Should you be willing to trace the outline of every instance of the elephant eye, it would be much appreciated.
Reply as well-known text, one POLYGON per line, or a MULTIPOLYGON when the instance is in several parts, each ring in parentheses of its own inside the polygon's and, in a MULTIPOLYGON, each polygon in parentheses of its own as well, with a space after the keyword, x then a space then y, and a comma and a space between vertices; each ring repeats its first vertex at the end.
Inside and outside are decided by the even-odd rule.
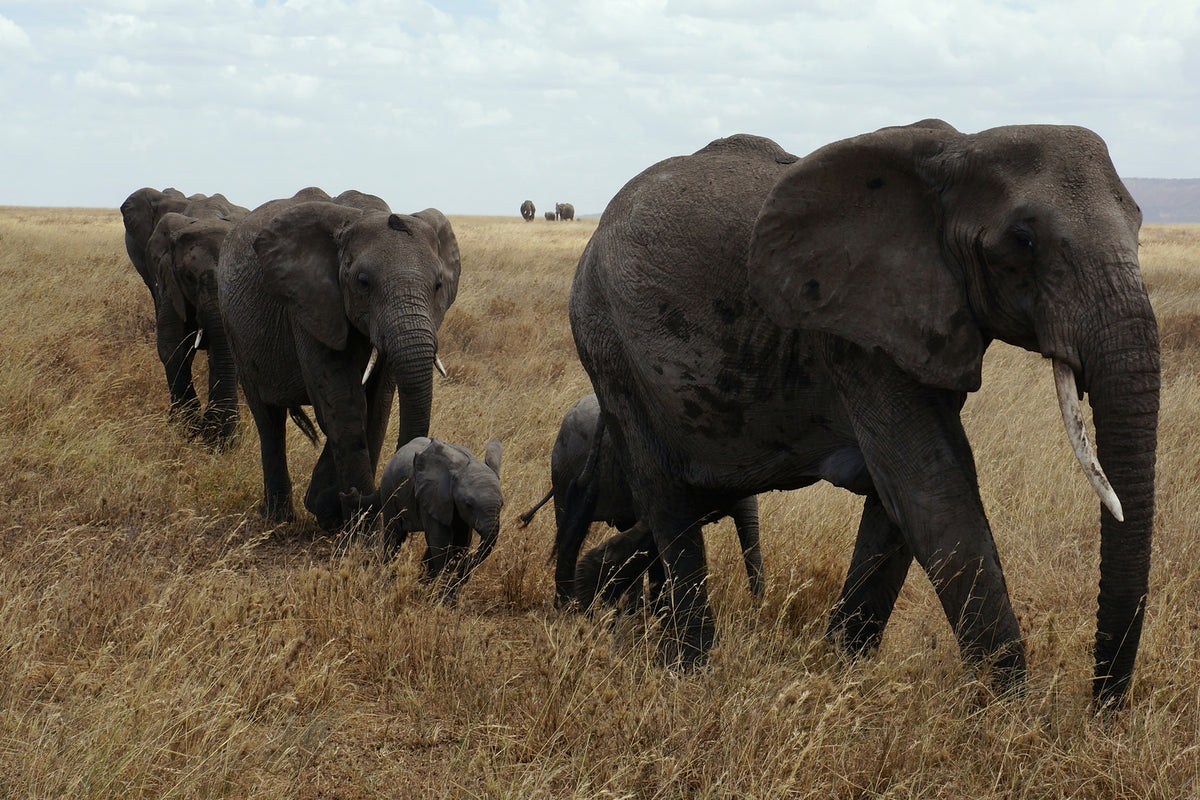
POLYGON ((364 289, 369 289, 371 285, 371 281, 369 276, 366 272, 360 271, 357 276, 357 280, 360 286, 364 289))
POLYGON ((1035 243, 1035 239, 1033 231, 1027 223, 1021 222, 1013 226, 1010 231, 1013 238, 1020 247, 1033 250, 1035 243))

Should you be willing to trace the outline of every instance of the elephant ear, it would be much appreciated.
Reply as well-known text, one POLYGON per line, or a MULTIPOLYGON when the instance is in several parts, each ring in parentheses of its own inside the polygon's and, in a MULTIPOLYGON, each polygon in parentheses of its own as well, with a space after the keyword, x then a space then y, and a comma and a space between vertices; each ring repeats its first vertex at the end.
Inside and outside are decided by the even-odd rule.
POLYGON ((463 471, 468 468, 472 460, 469 454, 461 448, 433 439, 428 446, 414 457, 412 481, 417 504, 423 512, 444 525, 451 525, 454 514, 454 496, 456 484, 463 471))
POLYGON ((963 136, 945 123, 930 119, 907 127, 889 128, 829 145, 812 153, 789 169, 772 189, 755 222, 748 259, 750 293, 778 325, 833 333, 868 349, 878 347, 921 383, 959 391, 979 389, 985 341, 969 310, 961 271, 943 252, 940 236, 942 221, 932 162, 946 145, 963 136))
POLYGON ((293 206, 275 216, 254 239, 253 246, 262 266, 264 289, 284 303, 303 329, 327 347, 339 351, 345 349, 349 330, 339 278, 338 232, 362 214, 359 210, 324 201, 314 201, 293 206))
POLYGON ((485 447, 484 463, 489 468, 499 477, 503 450, 502 442, 497 438, 492 438, 485 447))
POLYGON ((150 238, 146 247, 147 260, 156 278, 159 304, 169 306, 180 320, 186 318, 186 294, 177 274, 178 261, 177 256, 176 241, 179 231, 187 225, 189 219, 178 213, 172 212, 163 216, 150 238))
POLYGON ((433 228, 436 238, 436 252, 442 264, 442 272, 440 279, 442 286, 439 294, 440 308, 443 315, 456 298, 461 266, 460 254, 456 237, 449 221, 438 209, 429 208, 411 215, 429 224, 433 228))

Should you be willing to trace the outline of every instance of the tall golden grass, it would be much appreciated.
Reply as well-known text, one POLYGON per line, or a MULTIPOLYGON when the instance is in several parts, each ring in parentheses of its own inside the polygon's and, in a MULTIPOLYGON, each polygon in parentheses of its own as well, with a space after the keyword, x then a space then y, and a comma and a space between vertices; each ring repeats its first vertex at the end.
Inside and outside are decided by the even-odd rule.
MULTIPOLYGON (((305 514, 293 525, 269 526, 254 515, 261 489, 256 432, 244 414, 240 444, 220 456, 184 439, 168 422, 165 381, 155 353, 150 298, 124 254, 120 217, 115 211, 6 208, 0 216, 0 797, 77 798, 671 797, 1172 798, 1200 796, 1200 546, 1197 542, 1200 408, 1200 226, 1146 227, 1141 257, 1165 344, 1156 542, 1147 625, 1128 711, 1097 717, 1089 705, 1098 556, 1098 508, 1061 433, 1048 367, 1037 357, 997 343, 986 357, 984 389, 969 400, 965 414, 989 511, 1028 648, 1031 675, 1025 695, 1000 699, 961 663, 949 628, 923 574, 913 570, 877 657, 850 663, 822 640, 824 618, 840 587, 857 523, 859 500, 827 486, 762 498, 762 537, 769 590, 761 606, 751 602, 730 523, 713 526, 707 537, 720 642, 707 669, 683 676, 660 670, 643 619, 571 616, 554 610, 548 554, 554 524, 548 508, 525 530, 514 519, 549 488, 548 455, 562 414, 590 386, 575 357, 565 311, 574 264, 596 221, 554 224, 495 218, 453 218, 464 260, 461 291, 442 328, 442 354, 451 376, 436 387, 432 434, 479 451, 492 435, 506 443, 502 480, 508 500, 500 545, 450 607, 440 606, 416 579, 417 543, 388 565, 375 547, 333 541, 305 514)), ((290 459, 300 495, 317 453, 294 433, 290 459)))

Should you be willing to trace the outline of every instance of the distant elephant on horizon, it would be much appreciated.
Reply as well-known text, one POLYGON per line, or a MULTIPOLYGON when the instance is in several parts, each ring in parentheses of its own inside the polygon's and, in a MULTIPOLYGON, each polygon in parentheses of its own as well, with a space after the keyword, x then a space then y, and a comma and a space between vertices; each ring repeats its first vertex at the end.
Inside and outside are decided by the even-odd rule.
POLYGON ((190 436, 199 435, 209 444, 221 447, 237 434, 238 415, 236 370, 220 313, 217 284, 217 267, 221 245, 235 223, 225 219, 197 219, 171 211, 161 218, 146 246, 146 258, 155 278, 156 337, 159 357, 163 364, 170 394, 171 414, 182 423, 190 436), (202 414, 192 376, 192 360, 199 349, 208 353, 208 382, 207 405, 202 414))
POLYGON ((530 221, 534 218, 536 211, 534 204, 531 200, 525 200, 521 205, 520 212, 525 221, 530 221))
POLYGON ((558 219, 566 221, 574 220, 575 210, 572 204, 568 203, 556 203, 556 214, 558 219))
POLYGON ((424 531, 427 546, 422 559, 422 580, 431 582, 446 574, 445 596, 450 599, 494 549, 500 529, 500 516, 504 501, 500 483, 500 469, 503 449, 499 439, 493 438, 486 444, 484 460, 480 461, 465 447, 426 437, 417 437, 398 448, 387 462, 380 480, 378 496, 368 500, 367 506, 381 508, 385 550, 391 555, 398 551, 410 533, 424 531), (479 544, 473 551, 469 551, 473 530, 479 534, 479 544))
POLYGON ((286 457, 286 421, 289 416, 314 443, 317 432, 301 407, 310 405, 326 439, 303 502, 325 530, 338 529, 361 511, 360 500, 375 491, 375 476, 394 399, 399 392, 399 445, 428 434, 435 368, 443 369, 437 356, 439 327, 456 296, 461 267, 458 244, 449 220, 432 207, 410 215, 390 213, 380 199, 356 192, 339 203, 319 188, 308 188, 290 198, 271 201, 254 210, 235 226, 222 245, 218 267, 219 302, 243 391, 259 433, 264 489, 261 515, 277 521, 293 520, 292 489, 286 457))
POLYGON ((162 191, 148 187, 144 187, 130 194, 120 207, 124 225, 126 249, 131 262, 143 280, 153 298, 157 301, 155 268, 147 262, 146 247, 155 228, 164 215, 174 212, 196 219, 221 219, 236 222, 249 213, 248 209, 232 203, 220 193, 209 196, 197 193, 186 198, 178 189, 168 188, 162 191))
POLYGON ((544 216, 547 221, 556 221, 556 215, 554 211, 544 211, 544 216))
MULTIPOLYGON (((527 526, 539 509, 553 498, 557 536, 554 543, 556 603, 563 606, 573 601, 587 609, 598 594, 607 602, 614 603, 638 585, 643 574, 649 573, 652 595, 662 583, 662 570, 657 548, 646 526, 639 526, 632 491, 613 451, 610 437, 603 435, 590 471, 587 464, 601 410, 595 394, 588 394, 576 402, 565 414, 551 454, 551 489, 535 506, 519 516, 522 527, 527 526), (568 518, 585 518, 589 522, 603 522, 622 532, 579 559, 578 554, 589 526, 564 524, 568 518)), ((764 594, 757 498, 753 495, 731 508, 753 597, 760 599, 764 594)))

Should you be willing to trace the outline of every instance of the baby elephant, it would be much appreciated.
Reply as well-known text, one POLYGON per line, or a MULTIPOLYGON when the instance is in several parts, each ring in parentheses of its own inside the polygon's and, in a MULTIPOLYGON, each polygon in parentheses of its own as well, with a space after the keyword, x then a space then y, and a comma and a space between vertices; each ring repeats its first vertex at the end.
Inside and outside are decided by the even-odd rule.
POLYGON ((446 594, 449 598, 469 578, 471 571, 488 557, 497 540, 503 503, 499 474, 503 446, 497 438, 488 442, 483 463, 462 446, 418 436, 398 449, 387 463, 380 482, 379 495, 382 506, 385 546, 390 554, 398 550, 410 532, 424 531, 427 545, 423 560, 423 580, 435 581, 445 572, 448 578, 446 594), (468 553, 473 530, 479 533, 480 541, 475 551, 468 553))
MULTIPOLYGON (((632 491, 614 453, 609 436, 603 433, 588 487, 578 484, 591 450, 601 410, 595 393, 579 399, 565 414, 551 456, 551 489, 541 501, 518 518, 525 526, 542 506, 553 498, 556 521, 556 601, 560 606, 575 602, 587 608, 599 593, 606 602, 613 602, 640 582, 641 574, 650 572, 652 593, 661 580, 661 567, 651 533, 636 517, 632 491), (622 531, 578 560, 587 523, 599 520, 622 531), (568 523, 568 519, 586 518, 584 528, 568 523)), ((760 547, 757 497, 752 495, 738 502, 729 511, 735 522, 752 594, 761 599, 764 589, 760 547)))

